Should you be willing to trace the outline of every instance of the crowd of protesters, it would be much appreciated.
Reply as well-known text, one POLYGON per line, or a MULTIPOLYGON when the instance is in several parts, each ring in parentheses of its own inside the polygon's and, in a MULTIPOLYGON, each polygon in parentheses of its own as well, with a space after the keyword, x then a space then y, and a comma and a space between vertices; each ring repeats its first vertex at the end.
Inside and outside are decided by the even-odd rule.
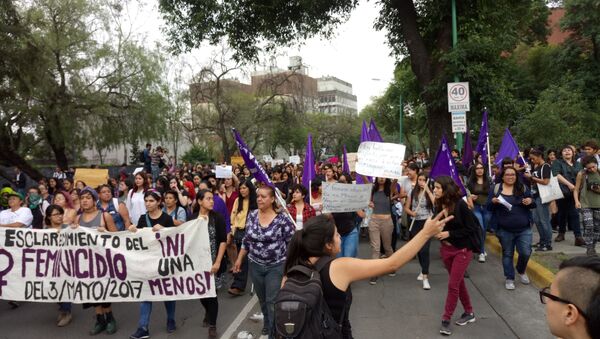
MULTIPOLYGON (((373 286, 384 273, 393 277, 398 269, 416 255, 422 270, 417 278, 425 290, 432 289, 429 282, 430 244, 434 239, 440 242, 440 255, 448 274, 448 289, 440 333, 447 335, 452 333, 450 323, 459 299, 465 311, 455 323, 461 326, 475 321, 475 315, 464 279, 467 268, 474 257, 481 263, 486 262, 485 233, 493 233, 500 239, 505 289, 514 290, 517 274, 522 284, 529 284, 526 270, 531 251, 552 251, 554 243, 564 241, 567 230, 574 232, 574 246, 584 246, 589 256, 596 256, 596 244, 600 238, 600 177, 598 173, 599 151, 595 141, 588 141, 579 148, 569 145, 557 150, 536 147, 523 151, 524 164, 516 159, 503 159, 499 167, 491 155, 492 173, 479 157, 472 163, 461 163, 459 150, 451 152, 468 193, 464 197, 457 183, 449 177, 428 178, 431 163, 422 151, 404 163, 404 180, 373 178, 371 201, 368 208, 356 212, 323 214, 322 182, 356 183, 356 173, 343 173, 340 161, 326 161, 316 164, 317 176, 308 188, 302 185, 302 164, 286 163, 277 165, 263 164, 275 187, 255 181, 247 167, 234 164, 232 178, 216 178, 214 164, 183 164, 179 166, 159 147, 153 150, 150 145, 139 155, 144 169, 130 174, 124 168, 105 184, 92 188, 59 169, 51 177, 40 180, 36 186, 26 187, 23 173, 16 169, 14 184, 0 190, 0 227, 50 228, 59 230, 69 227, 87 227, 110 232, 131 231, 150 226, 155 233, 166 227, 175 227, 195 218, 204 217, 208 220, 212 267, 219 289, 223 284, 225 274, 233 274, 233 282, 224 288, 233 297, 245 294, 249 277, 259 299, 262 313, 254 316, 264 321, 262 335, 274 337, 274 301, 288 271, 297 263, 313 265, 322 257, 333 257, 324 267, 324 299, 332 305, 331 311, 343 326, 344 338, 352 338, 349 314, 352 300, 350 286, 353 281, 369 278, 373 286), (558 179, 564 198, 548 203, 541 203, 539 185, 548 185, 553 176, 558 179), (359 235, 369 238, 371 260, 357 260, 359 235), (539 243, 533 244, 533 224, 539 233, 539 243), (513 258, 515 248, 519 255, 515 273, 513 258), (276 198, 279 193, 288 205, 283 207, 276 198), (399 240, 410 241, 399 248, 399 240)), ((96 320, 89 334, 116 333, 117 327, 111 304, 85 304, 95 309, 96 320)), ((220 296, 201 300, 206 312, 202 326, 207 327, 209 338, 217 338, 218 304, 220 296)), ((141 302, 138 330, 130 338, 148 338, 152 303, 141 302)), ((175 301, 165 301, 168 333, 176 331, 175 301)), ((67 326, 72 319, 70 303, 60 303, 57 326, 67 326)))

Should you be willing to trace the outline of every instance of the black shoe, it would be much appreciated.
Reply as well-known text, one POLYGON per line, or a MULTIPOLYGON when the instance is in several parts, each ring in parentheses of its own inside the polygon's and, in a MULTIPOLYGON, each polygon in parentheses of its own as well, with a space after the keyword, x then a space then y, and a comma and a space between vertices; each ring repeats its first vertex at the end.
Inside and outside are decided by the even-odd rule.
POLYGON ((450 321, 448 320, 442 320, 440 330, 439 329, 440 334, 444 335, 449 336, 453 333, 452 332, 450 328, 450 321))
POLYGON ((551 251, 553 250, 552 246, 546 245, 545 246, 541 246, 537 248, 535 248, 535 251, 538 252, 544 252, 551 251))
POLYGON ((456 325, 463 326, 469 323, 472 323, 476 321, 476 319, 474 315, 474 313, 463 313, 460 319, 455 322, 456 325))
POLYGON ((586 251, 586 255, 589 256, 598 256, 597 252, 596 252, 595 248, 588 248, 586 251))

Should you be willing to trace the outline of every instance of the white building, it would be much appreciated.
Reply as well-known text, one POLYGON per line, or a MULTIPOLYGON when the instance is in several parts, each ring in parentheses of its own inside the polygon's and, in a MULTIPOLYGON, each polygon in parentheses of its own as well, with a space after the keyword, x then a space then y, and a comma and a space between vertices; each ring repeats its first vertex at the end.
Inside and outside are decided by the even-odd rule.
POLYGON ((357 98, 352 91, 352 84, 332 76, 326 76, 318 79, 317 84, 317 88, 319 99, 318 107, 319 111, 334 115, 343 114, 357 114, 357 98))

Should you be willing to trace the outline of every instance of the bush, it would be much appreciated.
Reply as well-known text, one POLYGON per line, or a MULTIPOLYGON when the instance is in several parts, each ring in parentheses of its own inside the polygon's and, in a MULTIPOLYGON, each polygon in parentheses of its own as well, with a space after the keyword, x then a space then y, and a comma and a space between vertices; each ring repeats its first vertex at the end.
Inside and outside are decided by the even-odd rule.
POLYGON ((206 163, 211 161, 211 157, 210 154, 207 149, 198 146, 194 146, 190 149, 182 156, 182 160, 188 163, 206 163))

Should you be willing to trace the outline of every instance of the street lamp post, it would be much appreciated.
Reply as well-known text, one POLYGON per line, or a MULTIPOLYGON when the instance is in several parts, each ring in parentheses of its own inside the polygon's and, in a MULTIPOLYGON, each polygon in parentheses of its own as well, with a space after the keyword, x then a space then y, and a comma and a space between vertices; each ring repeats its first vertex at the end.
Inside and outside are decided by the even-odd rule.
MULTIPOLYGON (((456 4, 456 0, 452 0, 451 2, 452 14, 452 37, 453 49, 455 49, 457 44, 457 21, 456 4)), ((457 149, 462 150, 463 144, 463 138, 462 133, 456 133, 456 141, 457 149)), ((454 82, 459 82, 459 78, 457 74, 454 77, 454 82)))
POLYGON ((400 144, 403 144, 403 118, 404 114, 403 103, 403 96, 404 95, 400 94, 399 101, 399 140, 400 144))

